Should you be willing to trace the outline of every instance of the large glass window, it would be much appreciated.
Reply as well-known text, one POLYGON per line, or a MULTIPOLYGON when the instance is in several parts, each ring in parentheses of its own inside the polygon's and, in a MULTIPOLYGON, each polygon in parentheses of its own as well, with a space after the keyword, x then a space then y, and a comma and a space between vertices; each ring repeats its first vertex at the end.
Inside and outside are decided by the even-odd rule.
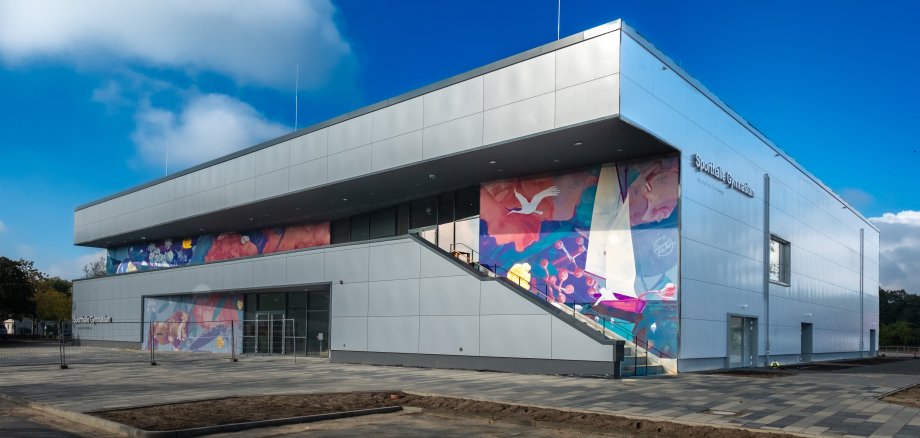
POLYGON ((375 211, 370 214, 370 230, 369 237, 372 239, 395 236, 396 234, 396 211, 393 207, 375 211))
POLYGON ((411 212, 410 229, 417 229, 437 225, 437 198, 428 198, 411 203, 411 212))
POLYGON ((331 243, 334 244, 350 242, 351 237, 350 224, 350 218, 343 218, 331 222, 330 227, 331 243))
POLYGON ((769 280, 774 283, 788 286, 790 283, 790 243, 776 236, 771 236, 770 243, 770 261, 769 280))
POLYGON ((361 241, 369 239, 369 224, 370 222, 369 215, 365 213, 353 216, 351 219, 351 241, 361 241))

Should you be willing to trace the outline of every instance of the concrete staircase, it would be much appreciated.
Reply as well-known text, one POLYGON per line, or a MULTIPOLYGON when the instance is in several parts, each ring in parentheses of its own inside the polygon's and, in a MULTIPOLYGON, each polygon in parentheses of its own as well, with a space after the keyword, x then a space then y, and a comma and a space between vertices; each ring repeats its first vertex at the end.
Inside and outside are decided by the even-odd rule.
POLYGON ((624 359, 621 363, 621 377, 636 377, 666 374, 676 374, 677 367, 675 359, 660 356, 652 349, 644 348, 628 335, 611 329, 612 320, 599 320, 600 317, 582 313, 573 308, 550 299, 542 292, 524 287, 514 280, 515 274, 500 275, 495 269, 478 263, 479 257, 472 248, 462 253, 445 251, 422 237, 410 235, 424 246, 445 256, 454 263, 470 273, 483 279, 495 280, 559 318, 574 328, 603 344, 610 344, 620 341, 624 341, 624 359))

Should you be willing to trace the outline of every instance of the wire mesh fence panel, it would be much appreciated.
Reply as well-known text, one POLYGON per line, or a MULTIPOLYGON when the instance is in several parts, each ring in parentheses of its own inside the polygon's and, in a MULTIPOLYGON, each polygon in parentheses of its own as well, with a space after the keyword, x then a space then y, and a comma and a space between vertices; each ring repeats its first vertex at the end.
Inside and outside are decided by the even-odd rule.
POLYGON ((148 324, 143 336, 143 348, 150 353, 151 363, 171 361, 214 360, 236 360, 242 349, 242 321, 232 320, 197 321, 171 320, 167 321, 153 321, 148 324))
POLYGON ((56 321, 49 322, 36 322, 29 324, 18 323, 16 327, 8 331, 4 330, 0 335, 0 366, 59 364, 61 359, 62 343, 68 340, 70 336, 69 332, 70 328, 69 323, 63 323, 56 321))
POLYGON ((141 343, 143 331, 147 324, 135 321, 131 322, 84 323, 80 322, 71 323, 71 334, 70 339, 63 342, 62 356, 63 364, 111 363, 122 362, 146 362, 150 357, 144 350, 141 343))

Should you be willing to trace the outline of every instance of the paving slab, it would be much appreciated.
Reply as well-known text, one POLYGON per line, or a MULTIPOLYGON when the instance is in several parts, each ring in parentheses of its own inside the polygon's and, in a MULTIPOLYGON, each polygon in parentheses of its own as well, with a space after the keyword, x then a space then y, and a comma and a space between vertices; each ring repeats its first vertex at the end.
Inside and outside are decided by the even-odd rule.
POLYGON ((65 370, 52 366, 0 367, 0 392, 79 412, 238 395, 334 392, 365 390, 396 390, 567 409, 623 414, 663 420, 681 419, 702 424, 733 424, 750 428, 799 430, 807 434, 868 436, 878 431, 894 436, 920 424, 920 409, 893 405, 876 399, 888 392, 920 382, 920 360, 848 368, 844 370, 805 372, 773 379, 698 373, 620 380, 453 370, 337 364, 316 358, 299 358, 296 364, 289 358, 265 357, 244 357, 237 364, 224 360, 164 361, 155 366, 139 362, 111 364, 76 364, 65 370), (719 408, 729 411, 757 412, 757 416, 720 416, 700 413, 719 408), (896 418, 898 424, 890 424, 882 417, 896 418), (807 420, 813 416, 823 417, 814 422, 807 420))

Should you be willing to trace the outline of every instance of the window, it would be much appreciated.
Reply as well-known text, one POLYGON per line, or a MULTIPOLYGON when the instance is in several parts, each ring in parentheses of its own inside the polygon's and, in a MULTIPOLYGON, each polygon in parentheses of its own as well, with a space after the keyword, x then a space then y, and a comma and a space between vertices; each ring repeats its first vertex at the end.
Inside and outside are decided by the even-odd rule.
POLYGON ((770 263, 769 278, 770 282, 787 286, 790 284, 790 243, 776 236, 771 236, 770 243, 770 263))

